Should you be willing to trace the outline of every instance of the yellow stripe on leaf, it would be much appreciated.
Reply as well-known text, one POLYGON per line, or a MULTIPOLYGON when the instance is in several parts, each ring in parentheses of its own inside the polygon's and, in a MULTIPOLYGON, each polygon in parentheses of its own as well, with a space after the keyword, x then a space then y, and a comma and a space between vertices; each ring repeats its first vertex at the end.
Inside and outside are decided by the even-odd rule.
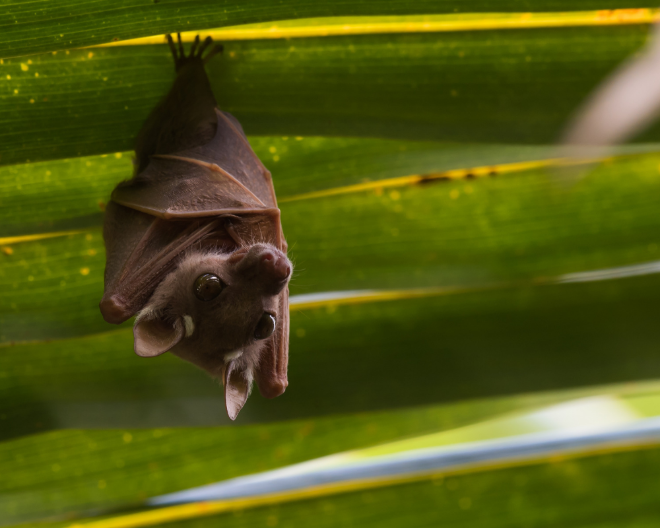
POLYGON ((530 170, 557 164, 558 160, 549 159, 549 160, 532 161, 464 169, 456 169, 442 172, 419 175, 412 175, 361 183, 347 186, 328 189, 296 195, 279 200, 280 203, 325 197, 392 187, 403 187, 441 180, 458 180, 470 178, 478 178, 508 173, 530 170))
POLYGON ((25 242, 29 242, 52 238, 79 234, 83 232, 82 230, 75 230, 71 231, 67 231, 46 233, 41 233, 9 237, 0 237, 0 246, 5 246, 25 242))
MULTIPOLYGON (((541 28, 649 24, 660 21, 660 9, 641 8, 566 12, 532 13, 494 13, 447 15, 390 16, 374 17, 336 17, 290 20, 272 23, 253 24, 200 31, 181 33, 184 42, 192 42, 196 35, 209 36, 219 42, 242 40, 278 39, 397 33, 419 33, 541 28)), ((109 43, 100 46, 160 44, 165 42, 164 36, 160 35, 109 43)))

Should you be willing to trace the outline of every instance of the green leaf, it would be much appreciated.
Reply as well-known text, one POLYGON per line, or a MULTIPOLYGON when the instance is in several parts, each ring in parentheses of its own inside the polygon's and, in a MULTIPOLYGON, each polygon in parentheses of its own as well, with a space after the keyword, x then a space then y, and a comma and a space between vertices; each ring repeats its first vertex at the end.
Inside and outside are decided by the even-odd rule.
POLYGON ((396 411, 242 427, 168 429, 96 431, 62 431, 0 443, 0 465, 5 476, 0 483, 0 513, 5 521, 19 522, 64 512, 80 511, 99 506, 113 506, 139 503, 147 497, 253 472, 262 471, 339 451, 367 446, 405 436, 422 434, 465 424, 497 413, 555 400, 557 396, 548 398, 513 398, 403 411, 396 411))
MULTIPOLYGON (((370 15, 398 15, 444 13, 549 11, 630 8, 640 8, 640 3, 633 0, 582 0, 578 1, 558 0, 531 1, 527 0, 472 0, 459 3, 442 0, 423 0, 412 3, 400 0, 363 0, 359 2, 335 2, 321 1, 306 3, 299 0, 289 0, 275 4, 266 0, 253 0, 249 2, 198 0, 193 1, 171 0, 154 0, 147 2, 136 0, 97 0, 91 3, 81 4, 71 0, 53 0, 25 3, 11 3, 6 0, 2 3, 3 15, 0 25, 3 29, 0 41, 0 57, 10 57, 86 46, 144 36, 185 30, 189 31, 257 22, 310 17, 361 16, 370 15)), ((656 7, 653 3, 645 6, 656 7)))
POLYGON ((660 461, 660 448, 635 451, 636 452, 596 456, 576 460, 552 461, 527 467, 509 468, 440 477, 416 483, 394 486, 239 511, 235 513, 171 523, 172 528, 197 528, 220 522, 224 526, 235 527, 279 525, 307 527, 312 519, 315 526, 325 527, 344 526, 350 527, 387 526, 465 526, 491 528, 517 525, 610 528, 620 527, 651 528, 657 520, 657 495, 660 490, 656 476, 660 461))
MULTIPOLYGON (((110 514, 103 526, 150 526, 173 520, 177 507, 147 512, 137 524, 129 509, 144 507, 144 500, 168 492, 214 482, 243 474, 263 471, 349 449, 346 453, 295 470, 304 477, 323 467, 335 469, 363 463, 383 463, 377 456, 410 455, 419 447, 461 450, 464 441, 481 442, 484 447, 492 440, 507 438, 516 442, 523 431, 547 432, 550 436, 580 429, 574 419, 576 408, 601 412, 588 420, 592 424, 611 425, 633 424, 639 408, 648 408, 650 417, 658 414, 658 384, 643 384, 551 393, 522 397, 500 398, 424 408, 232 428, 138 429, 103 431, 62 431, 10 441, 0 445, 0 463, 7 473, 0 485, 0 510, 5 521, 16 522, 44 518, 80 517, 89 512, 110 514), (404 436, 407 440, 391 443, 404 436)), ((226 510, 258 517, 264 505, 280 504, 274 509, 288 516, 288 511, 304 511, 309 503, 300 499, 320 497, 324 504, 341 502, 374 493, 383 496, 364 505, 366 513, 387 510, 382 502, 388 496, 428 483, 445 488, 438 490, 441 501, 453 497, 457 478, 462 481, 460 498, 471 497, 471 501, 460 500, 461 510, 487 505, 490 492, 470 492, 471 482, 507 481, 506 473, 529 475, 529 480, 516 477, 517 493, 532 501, 536 493, 533 481, 542 486, 550 474, 559 481, 578 466, 587 473, 597 457, 596 467, 613 469, 631 445, 613 445, 612 455, 587 444, 557 455, 547 450, 532 457, 502 459, 498 467, 487 460, 477 464, 456 464, 427 473, 396 474, 380 479, 339 480, 338 486, 319 486, 308 495, 304 489, 274 496, 225 501, 226 510)), ((214 503, 187 508, 182 518, 195 525, 211 512, 214 503)), ((622 503, 634 498, 625 486, 618 490, 622 503)), ((632 458, 654 464, 654 458, 641 451, 632 458)), ((271 475, 271 481, 284 478, 285 474, 271 475)), ((657 449, 653 443, 641 449, 657 449)), ((632 467, 626 462, 619 469, 632 467)), ((519 511, 508 512, 515 517, 519 511)))
MULTIPOLYGON (((543 169, 463 180, 389 188, 281 203, 284 230, 296 269, 291 285, 292 294, 343 290, 421 288, 427 287, 472 288, 555 277, 564 274, 639 263, 657 258, 660 224, 655 197, 660 190, 659 155, 649 154, 622 158, 596 169, 590 176, 565 193, 548 180, 543 169)), ((100 319, 97 304, 102 295, 103 247, 100 229, 91 229, 80 233, 7 245, 11 254, 1 254, 0 287, 5 293, 0 299, 0 341, 5 342, 66 337, 112 329, 100 319)))
MULTIPOLYGON (((573 110, 607 73, 644 42, 649 29, 644 25, 629 26, 548 28, 544 29, 377 35, 227 42, 224 56, 209 63, 208 70, 221 108, 235 114, 248 134, 298 136, 313 135, 386 137, 404 139, 506 143, 553 143, 573 110)), ((167 91, 174 75, 169 48, 164 44, 67 51, 24 59, 8 59, 0 67, 0 78, 10 78, 0 86, 0 113, 6 117, 0 140, 3 145, 2 164, 118 152, 132 149, 134 136, 150 110, 167 91)), ((658 140, 657 129, 645 137, 658 140)))
MULTIPOLYGON (((0 144, 0 524, 32 523, 53 527, 105 518, 104 528, 134 526, 125 514, 144 509, 145 498, 355 449, 392 453, 390 442, 408 439, 407 446, 427 446, 429 433, 454 441, 479 440, 503 424, 475 422, 569 398, 625 389, 599 386, 659 377, 657 317, 660 159, 656 144, 636 144, 568 188, 560 188, 548 170, 555 155, 552 145, 570 115, 605 75, 642 46, 658 10, 605 11, 610 8, 640 7, 627 1, 503 0, 395 2, 243 2, 99 0, 84 5, 65 0, 6 3, 0 23, 0 144), (296 273, 291 284, 292 300, 290 386, 282 397, 269 401, 254 393, 234 426, 228 426, 220 383, 169 354, 148 360, 135 356, 129 324, 117 329, 102 322, 97 305, 103 290, 102 213, 112 188, 132 173, 130 148, 145 116, 169 88, 173 75, 170 52, 159 38, 123 46, 82 49, 73 48, 184 29, 188 31, 250 22, 269 22, 258 26, 227 27, 210 33, 225 44, 225 54, 208 65, 220 106, 236 115, 273 175, 296 273), (582 13, 552 13, 553 9, 599 9, 582 13), (329 15, 349 18, 303 19, 329 15)), ((407 482, 390 481, 333 494, 307 488, 308 500, 253 502, 222 516, 190 518, 170 525, 389 526, 652 526, 656 514, 658 450, 654 444, 626 452, 584 452, 575 459, 549 458, 519 467, 483 468, 407 482)), ((657 397, 651 385, 635 385, 632 417, 657 416, 657 397)), ((658 141, 660 125, 637 140, 658 141)))
MULTIPOLYGON (((257 137, 249 138, 255 151, 272 172, 278 198, 282 202, 304 198, 307 193, 417 174, 425 175, 466 168, 465 175, 471 168, 545 159, 555 154, 553 147, 543 147, 446 144, 430 142, 408 142, 365 138, 289 137, 257 137)), ((102 224, 102 212, 115 185, 131 176, 133 169, 131 161, 133 153, 125 152, 112 155, 91 156, 0 167, 0 234, 2 238, 96 227, 102 224)))
MULTIPOLYGON (((629 279, 457 293, 453 295, 348 305, 330 305, 292 313, 289 376, 290 386, 284 395, 271 401, 254 394, 240 415, 238 424, 402 407, 467 399, 660 377, 660 366, 655 359, 660 332, 655 322, 656 292, 660 285, 660 275, 648 275, 629 279)), ((199 370, 171 355, 147 360, 134 355, 131 330, 120 331, 81 338, 0 348, 0 412, 5 436, 58 428, 122 427, 226 424, 221 386, 199 370)))
POLYGON ((121 181, 130 177, 132 172, 131 156, 127 154, 107 155, 0 167, 0 237, 4 238, 53 232, 72 231, 102 225, 102 212, 115 185, 121 181))
MULTIPOLYGON (((263 471, 350 449, 357 449, 398 439, 450 430, 507 412, 528 410, 540 406, 594 393, 594 391, 584 390, 509 398, 499 398, 423 408, 355 415, 237 427, 169 429, 124 429, 97 431, 60 431, 3 442, 0 446, 0 464, 4 477, 0 483, 0 513, 4 521, 13 523, 38 519, 64 513, 77 516, 93 509, 140 505, 146 498, 245 474, 263 471)), ((649 387, 639 386, 631 391, 642 395, 649 387)))

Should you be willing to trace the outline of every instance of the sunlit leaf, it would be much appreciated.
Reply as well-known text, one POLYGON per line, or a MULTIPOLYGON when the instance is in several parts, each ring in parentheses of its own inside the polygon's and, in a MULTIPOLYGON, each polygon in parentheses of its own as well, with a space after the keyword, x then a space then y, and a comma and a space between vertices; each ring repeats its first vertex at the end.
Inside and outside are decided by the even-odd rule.
MULTIPOLYGON (((523 442, 535 430, 551 443, 564 437, 570 443, 570 430, 603 431, 596 439, 636 430, 635 417, 658 415, 658 384, 647 383, 510 398, 500 398, 434 407, 235 428, 137 429, 106 431, 65 431, 5 442, 0 447, 0 460, 8 475, 0 485, 0 510, 4 519, 15 522, 47 517, 58 519, 103 514, 99 526, 155 526, 178 519, 194 525, 209 521, 207 515, 223 511, 222 522, 235 522, 237 513, 258 518, 265 511, 284 515, 309 514, 310 499, 326 504, 352 504, 352 498, 373 497, 362 506, 366 517, 349 507, 346 515, 363 520, 384 511, 392 494, 402 493, 408 503, 407 488, 424 490, 428 483, 437 488, 438 506, 452 515, 453 492, 461 487, 461 498, 470 497, 475 501, 460 501, 460 510, 486 506, 498 480, 507 484, 510 475, 527 475, 516 479, 515 493, 535 506, 533 482, 543 488, 549 476, 558 483, 577 472, 583 476, 600 467, 602 493, 609 494, 611 473, 634 469, 625 460, 640 461, 655 468, 655 443, 630 444, 613 442, 609 452, 588 443, 563 451, 544 451, 505 458, 495 465, 485 459, 478 464, 461 462, 431 471, 395 474, 388 478, 347 480, 336 484, 289 490, 281 494, 170 507, 148 511, 146 505, 164 493, 229 479, 240 474, 265 472, 271 468, 349 449, 346 453, 272 474, 266 480, 271 488, 293 476, 312 475, 324 470, 366 464, 387 466, 394 456, 408 456, 421 447, 440 446, 438 453, 460 452, 467 445, 497 458, 503 445, 523 442), (598 414, 586 419, 591 425, 575 421, 577 409, 598 414), (483 481, 492 483, 481 492, 473 494, 472 485, 483 481), (629 459, 625 454, 632 446, 643 449, 629 459)), ((617 488, 619 500, 613 511, 628 507, 639 495, 625 486, 617 488)), ((593 482, 584 490, 578 480, 563 488, 563 493, 543 500, 564 502, 566 493, 592 492, 593 482)), ((513 520, 522 513, 504 503, 496 513, 513 520)), ((436 510, 423 502, 415 503, 429 515, 436 510)), ((407 507, 396 507, 400 514, 413 515, 407 507)))
MULTIPOLYGON (((312 193, 331 189, 349 191, 344 187, 414 175, 461 179, 474 173, 474 167, 489 172, 496 170, 521 171, 526 165, 518 166, 518 162, 536 162, 541 166, 544 160, 554 155, 554 148, 514 145, 473 145, 346 138, 308 137, 251 137, 252 147, 272 172, 279 202, 306 199, 312 193), (461 170, 457 175, 444 172, 461 170)), ((0 167, 0 238, 94 227, 102 224, 102 212, 115 185, 133 174, 132 151, 110 155, 91 156, 0 167)), ((643 145, 634 148, 659 149, 651 145, 643 145)), ((384 182, 383 185, 402 186, 394 182, 384 182)))
POLYGON ((541 457, 378 481, 328 489, 309 485, 292 494, 217 507, 197 503, 177 518, 167 509, 149 509, 146 499, 232 478, 282 468, 350 450, 354 458, 406 455, 423 449, 561 430, 541 405, 603 394, 614 414, 609 422, 596 405, 564 417, 577 428, 588 422, 634 423, 659 414, 656 384, 639 382, 659 377, 657 295, 660 290, 659 125, 566 189, 547 176, 557 162, 553 145, 566 120, 603 77, 646 41, 649 24, 660 18, 657 8, 627 1, 499 0, 395 2, 245 2, 98 0, 83 5, 66 0, 6 3, 0 26, 0 526, 27 523, 52 528, 91 523, 89 527, 175 526, 484 526, 649 527, 657 524, 657 434, 640 443, 546 453, 541 457), (186 41, 206 29, 226 48, 207 68, 221 108, 236 114, 273 176, 295 271, 292 281, 289 387, 283 396, 267 401, 255 390, 235 424, 226 418, 221 384, 170 354, 147 360, 134 355, 130 322, 119 328, 104 323, 97 306, 103 291, 103 213, 114 184, 131 176, 133 139, 149 111, 167 91, 174 75, 170 53, 160 34, 183 30, 186 41), (119 45, 74 49, 112 42, 119 45))
POLYGON ((169 524, 175 528, 202 527, 214 522, 222 522, 223 526, 255 526, 276 523, 289 526, 305 526, 313 518, 315 526, 422 526, 426 525, 500 527, 516 523, 540 526, 591 526, 600 528, 629 527, 651 527, 655 521, 658 489, 656 475, 660 462, 660 451, 656 448, 626 453, 597 456, 582 459, 551 462, 528 467, 510 468, 427 480, 422 482, 363 491, 242 511, 210 518, 204 517, 169 524))
POLYGON ((100 506, 138 505, 148 497, 253 472, 261 471, 344 450, 365 447, 406 436, 415 435, 456 427, 500 413, 564 399, 571 395, 549 395, 537 397, 499 399, 447 406, 289 422, 243 427, 169 429, 122 429, 107 431, 62 431, 4 442, 0 446, 0 464, 5 476, 0 483, 0 513, 5 521, 19 522, 65 512, 81 513, 100 506))
MULTIPOLYGON (((284 419, 410 406, 430 403, 660 377, 657 343, 660 338, 654 307, 660 274, 627 279, 471 292, 396 301, 326 306, 292 313, 290 385, 284 395, 271 401, 254 394, 240 415, 238 423, 284 419)), ((6 435, 65 427, 82 428, 227 424, 221 387, 203 372, 171 355, 150 359, 139 358, 133 353, 132 332, 128 330, 81 338, 0 348, 0 401, 6 435)))
MULTIPOLYGON (((658 154, 625 157, 597 169, 591 176, 566 193, 546 178, 544 169, 452 181, 435 180, 427 185, 409 185, 281 203, 284 228, 297 271, 291 282, 291 294, 343 290, 437 287, 479 287, 556 277, 563 274, 641 263, 658 258, 660 220, 656 199, 660 178, 658 154)), ((100 227, 75 234, 5 245, 1 255, 0 286, 5 293, 0 299, 1 338, 5 342, 72 336, 112 329, 99 316, 97 304, 103 292, 104 251, 100 227)), ((90 200, 90 211, 98 207, 90 200)))
MULTIPOLYGON (((313 17, 361 16, 370 15, 399 15, 445 13, 476 13, 581 10, 651 7, 657 7, 648 3, 643 6, 633 0, 582 0, 578 1, 558 0, 531 1, 527 0, 470 0, 458 4, 454 2, 425 0, 412 3, 400 0, 364 0, 349 3, 321 1, 310 3, 293 0, 274 4, 265 0, 253 0, 248 3, 242 2, 201 0, 189 1, 155 0, 151 3, 129 0, 114 1, 98 0, 92 3, 82 4, 69 0, 44 0, 30 3, 4 3, 2 24, 4 28, 0 42, 0 58, 73 48, 181 30, 201 30, 216 27, 267 21, 313 17)), ((312 24, 319 21, 308 21, 303 24, 312 24)), ((631 17, 625 13, 622 18, 631 17)))
MULTIPOLYGON (((221 108, 235 114, 248 134, 297 136, 315 135, 388 137, 402 139, 534 144, 554 142, 569 115, 606 73, 643 44, 649 30, 645 24, 617 27, 580 27, 440 33, 399 34, 227 42, 224 55, 207 66, 221 108)), ((2 164, 131 150, 137 131, 151 109, 167 91, 174 75, 169 50, 165 44, 77 50, 2 61, 0 73, 0 111, 5 118, 0 140, 3 146, 2 164)), ((659 138, 655 129, 647 137, 659 138)))

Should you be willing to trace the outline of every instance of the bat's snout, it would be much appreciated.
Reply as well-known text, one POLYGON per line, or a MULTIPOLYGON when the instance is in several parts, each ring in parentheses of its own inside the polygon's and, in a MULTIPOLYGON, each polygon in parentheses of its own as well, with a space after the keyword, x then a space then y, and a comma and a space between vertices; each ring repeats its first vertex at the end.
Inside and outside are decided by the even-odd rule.
POLYGON ((237 271, 247 277, 259 277, 269 283, 284 286, 290 277, 292 270, 292 266, 289 260, 284 253, 272 246, 259 244, 251 247, 249 251, 243 254, 240 261, 237 265, 237 271))
POLYGON ((277 282, 282 282, 289 278, 291 271, 291 266, 287 258, 282 254, 277 254, 273 251, 266 251, 261 255, 260 260, 261 268, 264 273, 272 277, 273 280, 277 282))

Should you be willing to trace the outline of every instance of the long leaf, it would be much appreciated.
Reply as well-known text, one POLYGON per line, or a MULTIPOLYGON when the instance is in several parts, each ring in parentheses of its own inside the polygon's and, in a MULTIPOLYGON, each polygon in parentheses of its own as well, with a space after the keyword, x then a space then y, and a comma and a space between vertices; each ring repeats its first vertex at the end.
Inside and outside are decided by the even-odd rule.
MULTIPOLYGON (((660 274, 626 279, 486 291, 394 301, 338 306, 334 304, 292 313, 290 385, 285 394, 274 401, 254 395, 243 410, 238 423, 277 420, 398 407, 660 377, 657 343, 660 338, 654 307, 660 274)), ((221 386, 199 370, 170 355, 148 360, 134 355, 131 330, 65 340, 0 348, 0 409, 5 437, 57 428, 121 427, 226 424, 221 386)))
POLYGON ((160 1, 154 0, 153 4, 132 0, 111 1, 103 0, 82 4, 72 0, 42 0, 38 2, 20 3, 5 1, 2 6, 0 57, 9 57, 85 46, 168 32, 188 31, 256 22, 309 17, 428 14, 437 13, 505 12, 549 11, 656 7, 648 2, 643 6, 633 0, 584 0, 570 2, 566 0, 548 0, 532 2, 528 0, 470 0, 458 4, 444 0, 425 0, 412 3, 400 0, 362 0, 358 2, 330 2, 326 0, 310 3, 294 0, 274 4, 265 0, 252 1, 248 3, 229 0, 160 1))
MULTIPOLYGON (((604 10, 636 6, 627 1, 503 0, 395 2, 245 2, 97 0, 84 5, 65 0, 4 4, 0 28, 0 267, 0 525, 27 522, 59 528, 103 515, 106 528, 135 526, 130 513, 150 497, 362 447, 390 454, 393 440, 419 446, 434 437, 475 440, 503 425, 496 421, 455 429, 504 412, 601 392, 598 384, 626 381, 636 403, 623 418, 657 415, 655 385, 629 383, 660 376, 656 309, 660 275, 657 200, 660 157, 643 144, 604 164, 571 189, 557 189, 546 176, 552 144, 572 111, 608 71, 643 44, 650 24, 660 17, 658 9, 604 10), (172 83, 172 60, 160 37, 122 46, 74 50, 69 48, 181 30, 218 29, 211 34, 225 45, 225 55, 208 65, 221 107, 236 114, 274 176, 293 259, 290 385, 284 396, 269 402, 254 393, 235 426, 227 427, 220 384, 169 354, 149 361, 134 356, 131 329, 106 326, 99 314, 104 258, 100 225, 111 188, 132 173, 130 148, 144 117, 172 83), (297 19, 257 26, 225 26, 284 18, 297 19), (300 19, 329 15, 349 18, 300 19), (561 13, 560 9, 601 11, 561 13)), ((340 495, 307 488, 297 497, 250 503, 216 517, 184 516, 175 526, 227 525, 355 526, 652 526, 656 525, 658 450, 656 445, 634 451, 582 452, 574 459, 547 458, 531 465, 439 474, 430 479, 345 488, 340 495)), ((658 140, 660 124, 640 140, 658 140)), ((167 509, 146 512, 171 521, 167 509)))
MULTIPOLYGON (((555 142, 566 119, 606 73, 643 44, 647 34, 647 25, 616 27, 568 28, 442 33, 374 35, 284 40, 261 40, 227 43, 224 56, 210 63, 208 70, 221 107, 235 114, 248 134, 293 136, 314 135, 390 137, 403 139, 535 144, 555 142)), ((170 53, 165 44, 68 51, 4 61, 0 68, 0 113, 6 117, 0 136, 3 164, 131 150, 135 135, 150 110, 169 88, 173 75, 170 53)), ((660 138, 656 128, 646 138, 660 138)))
MULTIPOLYGON (((505 435, 505 441, 525 441, 520 432, 548 430, 550 440, 558 431, 590 431, 574 419, 576 407, 601 414, 586 421, 609 432, 613 424, 635 424, 635 417, 658 415, 657 383, 633 385, 466 402, 443 406, 245 427, 94 431, 64 431, 14 440, 0 445, 0 467, 6 476, 0 484, 0 510, 4 523, 49 518, 79 517, 106 512, 99 526, 123 527, 152 526, 180 517, 198 525, 207 514, 223 510, 222 504, 203 504, 144 512, 135 516, 129 509, 146 506, 144 499, 249 473, 260 472, 348 449, 346 454, 296 468, 287 468, 269 479, 271 485, 302 471, 310 475, 320 470, 370 462, 388 463, 392 455, 406 457, 422 446, 444 446, 458 451, 464 448, 460 441, 479 442, 472 447, 484 451, 490 443, 492 457, 498 454, 491 448, 505 435), (563 402, 552 409, 546 405, 563 402), (111 508, 120 508, 113 516, 111 508), (362 451, 354 450, 377 444, 362 451)), ((305 511, 305 498, 321 497, 325 503, 343 502, 349 494, 361 496, 386 490, 399 491, 402 483, 442 485, 460 479, 507 479, 491 469, 493 460, 475 464, 461 464, 392 478, 345 481, 343 486, 320 486, 278 496, 248 498, 242 502, 227 502, 225 510, 259 516, 259 507, 277 504, 279 508, 305 511)), ((532 475, 540 468, 561 460, 560 454, 574 458, 564 464, 581 464, 600 452, 588 443, 578 450, 540 452, 536 455, 501 459, 501 471, 521 470, 532 475)), ((365 505, 365 513, 384 509, 378 500, 365 505)), ((571 476, 559 471, 556 482, 567 481, 571 476)), ((633 446, 613 443, 615 453, 633 446)))
POLYGON ((349 449, 364 447, 401 438, 449 429, 484 419, 503 412, 522 409, 570 398, 571 394, 550 394, 527 397, 505 398, 407 410, 240 427, 167 429, 125 429, 101 431, 60 431, 0 443, 0 468, 4 477, 0 482, 0 517, 4 523, 32 520, 67 512, 81 514, 94 508, 137 505, 149 497, 244 474, 262 471, 349 449))
POLYGON ((582 527, 612 528, 621 527, 649 528, 657 523, 657 496, 659 489, 656 476, 660 463, 660 450, 656 448, 636 452, 597 456, 576 460, 558 461, 526 467, 486 471, 482 473, 441 477, 414 484, 394 486, 255 509, 209 518, 205 517, 167 524, 173 528, 203 527, 213 522, 222 522, 223 526, 239 527, 268 525, 307 526, 312 518, 315 526, 392 526, 461 526, 497 528, 515 525, 582 527))
MULTIPOLYGON (((308 193, 350 191, 350 186, 416 175, 460 179, 475 172, 475 167, 486 173, 498 170, 519 171, 527 167, 523 162, 542 161, 555 154, 554 148, 513 145, 473 145, 396 141, 364 138, 292 137, 257 137, 250 138, 254 150, 272 172, 279 202, 310 198, 308 193)), ((0 167, 0 238, 98 227, 102 222, 102 212, 115 185, 133 174, 132 153, 125 153, 56 160, 0 167)), ((382 185, 403 185, 396 180, 382 185)), ((656 145, 634 147, 660 149, 656 145)))
MULTIPOLYGON (((627 157, 601 167, 570 192, 561 192, 538 170, 454 181, 371 190, 282 203, 283 224, 297 270, 290 285, 293 294, 342 290, 435 287, 474 287, 559 276, 564 274, 640 263, 657 259, 659 220, 656 197, 660 183, 657 154, 627 157)), ((104 259, 101 229, 92 229, 77 234, 3 245, 0 285, 4 293, 0 300, 0 340, 7 342, 71 336, 112 329, 100 319, 97 304, 102 294, 104 259)))

